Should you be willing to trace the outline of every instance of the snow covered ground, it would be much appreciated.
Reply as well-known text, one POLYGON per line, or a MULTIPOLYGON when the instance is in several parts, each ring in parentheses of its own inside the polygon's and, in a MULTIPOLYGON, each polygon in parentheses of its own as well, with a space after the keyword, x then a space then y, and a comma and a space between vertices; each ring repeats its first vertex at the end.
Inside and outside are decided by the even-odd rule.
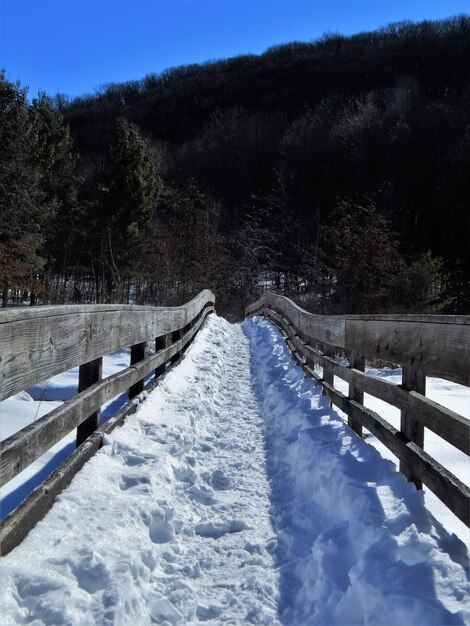
POLYGON ((75 478, 46 517, 13 552, 1 560, 0 624, 225 624, 384 624, 391 625, 470 624, 468 557, 464 544, 440 525, 423 506, 423 497, 367 442, 355 437, 310 380, 295 366, 278 330, 260 317, 236 326, 212 315, 178 367, 174 368, 125 425, 106 438, 105 445, 75 478))

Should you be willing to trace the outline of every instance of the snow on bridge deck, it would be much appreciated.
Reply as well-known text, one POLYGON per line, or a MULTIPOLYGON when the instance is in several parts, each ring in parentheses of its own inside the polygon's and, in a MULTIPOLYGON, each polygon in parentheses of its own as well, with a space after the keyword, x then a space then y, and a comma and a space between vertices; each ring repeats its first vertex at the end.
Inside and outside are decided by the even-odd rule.
POLYGON ((211 316, 182 361, 121 429, 117 429, 21 545, 1 560, 0 624, 163 624, 368 624, 470 624, 465 546, 454 536, 450 537, 423 506, 422 495, 368 444, 352 434, 327 401, 292 362, 279 332, 264 319, 246 320, 241 327, 211 316))

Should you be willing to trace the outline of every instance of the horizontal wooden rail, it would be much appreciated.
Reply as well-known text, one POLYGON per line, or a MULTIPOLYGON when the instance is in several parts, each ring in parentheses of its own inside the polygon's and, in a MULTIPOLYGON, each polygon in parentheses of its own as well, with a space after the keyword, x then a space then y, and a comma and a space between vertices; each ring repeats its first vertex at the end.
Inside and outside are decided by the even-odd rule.
POLYGON ((4 485, 85 420, 105 403, 144 379, 157 368, 179 354, 196 334, 205 318, 212 308, 207 307, 196 325, 177 341, 169 346, 129 367, 91 385, 83 391, 44 416, 0 443, 0 486, 4 485))
MULTIPOLYGON (((117 412, 113 417, 108 420, 81 444, 60 466, 56 468, 44 482, 38 486, 9 514, 0 523, 0 556, 6 555, 24 539, 29 532, 45 515, 51 507, 55 499, 70 483, 73 478, 83 466, 98 450, 102 445, 103 435, 109 434, 117 427, 122 425, 126 417, 136 412, 139 404, 134 401, 128 403, 117 412)), ((168 371, 162 370, 155 381, 146 390, 151 391, 166 375, 168 371)), ((207 308, 199 325, 201 325, 212 308, 207 308)))
POLYGON ((347 367, 337 362, 334 358, 326 356, 300 339, 296 334, 291 324, 286 324, 283 317, 271 311, 266 314, 278 325, 282 326, 295 347, 305 358, 309 359, 324 368, 329 367, 332 373, 350 384, 354 384, 360 390, 393 405, 402 410, 411 410, 418 421, 463 452, 469 455, 470 447, 470 437, 469 420, 422 395, 412 391, 408 391, 402 387, 378 377, 368 375, 361 371, 347 367))
POLYGON ((286 297, 268 293, 246 309, 246 315, 251 315, 265 308, 275 311, 291 322, 301 338, 324 343, 352 352, 356 352, 372 359, 378 359, 394 363, 401 366, 419 369, 427 375, 438 376, 470 387, 469 353, 470 349, 470 316, 411 315, 331 316, 314 315, 305 311, 286 297))
POLYGON ((0 401, 27 388, 81 364, 85 364, 124 347, 130 347, 182 329, 193 320, 207 303, 215 301, 214 293, 204 290, 188 303, 179 307, 154 307, 123 305, 79 305, 32 307, 0 311, 0 401))
POLYGON ((47 511, 58 492, 66 486, 76 472, 97 448, 101 435, 134 409, 135 403, 132 399, 144 388, 144 379, 154 372, 156 378, 164 377, 168 365, 175 364, 214 308, 215 295, 206 289, 190 302, 180 307, 136 307, 116 305, 46 307, 0 311, 0 400, 55 375, 80 365, 78 392, 73 398, 0 443, 0 486, 4 485, 32 463, 71 431, 77 429, 77 449, 56 472, 0 523, 0 554, 4 554, 12 548, 47 511), (131 348, 130 366, 104 379, 100 379, 102 356, 127 347, 131 348), (127 390, 129 395, 129 401, 122 410, 103 427, 98 429, 100 406, 127 390), (145 358, 145 349, 148 341, 152 341, 157 352, 145 358))
POLYGON ((428 398, 407 385, 406 371, 423 372, 419 369, 423 365, 426 375, 432 372, 450 380, 469 383, 470 316, 332 316, 317 316, 306 312, 286 298, 266 293, 259 301, 247 308, 246 315, 265 315, 282 330, 292 352, 307 373, 321 383, 334 404, 348 415, 348 423, 359 435, 363 426, 372 433, 397 456, 401 463, 400 468, 418 487, 423 483, 432 491, 465 523, 470 527, 470 488, 422 450, 424 428, 428 428, 465 454, 470 455, 470 420, 428 398), (350 363, 363 365, 365 358, 383 358, 385 352, 394 354, 389 360, 404 366, 403 385, 397 385, 365 373, 362 368, 348 367, 334 359, 336 347, 348 351, 350 363), (402 410, 402 430, 398 430, 376 413, 364 407, 362 398, 365 392, 402 410), (411 327, 415 324, 415 335, 420 339, 411 343, 419 348, 419 359, 412 355, 410 346, 405 346, 405 338, 399 335, 403 330, 402 323, 406 323, 405 336, 412 337, 411 327), (349 398, 334 388, 334 375, 349 383, 349 398), (393 349, 386 345, 395 324, 393 349), (357 334, 361 328, 366 328, 365 334, 374 341, 367 340, 357 334), (323 375, 319 376, 312 368, 316 364, 322 367, 323 375), (456 347, 456 337, 468 342, 456 347), (433 344, 429 347, 421 343, 425 337, 433 344), (419 425, 405 431, 403 425, 419 425), (372 329, 366 325, 368 321, 373 325, 372 329), (445 339, 450 339, 450 345, 445 344, 445 339), (416 440, 409 432, 416 433, 416 440))

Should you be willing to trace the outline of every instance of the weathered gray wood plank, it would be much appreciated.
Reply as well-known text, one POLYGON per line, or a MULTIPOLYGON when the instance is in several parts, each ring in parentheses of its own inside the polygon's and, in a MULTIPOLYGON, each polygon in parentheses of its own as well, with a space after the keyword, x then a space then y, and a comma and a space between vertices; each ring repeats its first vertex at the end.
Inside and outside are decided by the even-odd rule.
POLYGON ((205 305, 215 301, 215 295, 206 289, 190 302, 180 307, 142 307, 123 305, 99 305, 26 308, 0 311, 0 401, 30 386, 76 366, 89 362, 123 347, 128 347, 141 342, 153 340, 157 337, 182 328, 198 315, 205 305))
MULTIPOLYGON (((155 338, 155 348, 156 352, 157 352, 165 348, 169 345, 170 338, 168 334, 155 338)), ((165 362, 156 368, 155 373, 155 377, 157 378, 165 372, 166 366, 165 362)))
POLYGON ((252 315, 267 305, 269 307, 280 313, 294 325, 298 333, 308 337, 315 337, 316 340, 338 347, 344 347, 345 337, 345 319, 339 316, 328 316, 314 315, 307 312, 286 297, 270 293, 265 293, 258 301, 246 308, 246 315, 252 315))
MULTIPOLYGON (((364 372, 365 366, 365 359, 363 355, 357 352, 352 352, 349 356, 350 367, 355 370, 364 372)), ((364 397, 364 392, 357 386, 354 381, 349 383, 349 399, 353 400, 363 405, 364 397)), ((348 415, 348 424, 359 436, 363 436, 362 428, 362 424, 356 421, 352 415, 348 415)))
POLYGON ((470 385, 470 315, 467 324, 434 322, 430 315, 428 321, 390 320, 362 320, 346 319, 346 331, 345 348, 363 353, 369 357, 384 360, 421 371, 428 375, 439 376, 466 385, 470 385))
POLYGON ((413 475, 417 477, 419 481, 423 483, 462 521, 470 527, 470 488, 413 442, 408 440, 404 435, 379 415, 356 401, 352 400, 340 392, 331 385, 319 379, 309 367, 302 363, 302 356, 298 353, 294 353, 303 368, 322 385, 326 394, 330 396, 332 403, 348 415, 352 415, 355 423, 360 424, 372 433, 394 453, 400 461, 412 468, 413 475))
MULTIPOLYGON (((102 356, 100 358, 80 366, 79 371, 78 393, 80 393, 93 384, 102 379, 102 356)), ((98 428, 100 416, 100 408, 91 414, 88 418, 78 425, 77 430, 76 445, 79 446, 86 440, 88 436, 98 428)))
MULTIPOLYGON (((330 359, 324 359, 323 372, 323 379, 326 384, 334 386, 334 371, 331 367, 330 363, 334 362, 336 354, 335 347, 327 344, 324 344, 324 355, 330 359)), ((304 351, 305 349, 305 345, 303 345, 304 351)))
POLYGON ((90 458, 94 455, 101 446, 102 434, 109 434, 117 427, 122 425, 126 417, 136 412, 138 404, 129 402, 100 428, 93 433, 57 468, 51 474, 42 484, 37 487, 8 515, 0 523, 0 556, 4 556, 20 543, 34 526, 45 516, 52 506, 56 497, 69 485, 73 478, 90 458))
POLYGON ((94 384, 73 398, 4 441, 0 443, 0 486, 7 482, 38 458, 53 445, 81 423, 102 405, 127 389, 179 353, 198 331, 206 316, 214 309, 210 306, 205 308, 197 323, 193 328, 174 344, 132 366, 94 384))
POLYGON ((380 359, 407 367, 413 367, 429 375, 439 376, 470 387, 470 316, 413 315, 329 316, 318 316, 305 311, 283 296, 267 293, 246 309, 246 315, 263 314, 266 306, 281 314, 291 322, 299 334, 313 345, 319 341, 362 354, 367 357, 380 359))
POLYGON ((470 489, 452 473, 439 463, 413 442, 407 440, 404 435, 378 414, 358 403, 349 399, 337 390, 331 387, 327 388, 327 392, 336 406, 346 413, 352 414, 355 420, 360 423, 375 436, 402 461, 412 468, 413 473, 462 521, 470 527, 470 489))
POLYGON ((296 338, 292 328, 285 324, 282 317, 270 310, 264 314, 284 328, 298 350, 308 361, 317 363, 323 367, 327 361, 331 370, 334 374, 349 383, 355 385, 357 389, 385 401, 401 410, 410 412, 415 420, 425 426, 466 454, 470 455, 470 420, 414 391, 409 392, 400 386, 380 378, 368 375, 358 370, 346 367, 325 356, 315 349, 296 338))
MULTIPOLYGON (((182 330, 176 330, 171 333, 170 338, 170 343, 172 344, 176 342, 181 338, 182 334, 182 330)), ((173 366, 178 358, 178 355, 177 353, 173 356, 172 356, 170 360, 173 366)))
MULTIPOLYGON (((424 449, 424 427, 422 423, 415 419, 413 412, 408 410, 401 410, 401 420, 400 429, 405 437, 420 447, 424 449)), ((424 373, 413 368, 404 367, 402 373, 402 382, 403 386, 406 391, 415 391, 425 397, 426 383, 426 377, 424 373)), ((422 489, 422 483, 418 477, 414 475, 412 468, 404 461, 400 461, 400 470, 406 477, 409 481, 413 482, 418 489, 422 489)))
MULTIPOLYGON (((0 556, 4 556, 20 543, 34 526, 42 519, 51 507, 57 495, 69 485, 74 476, 101 446, 102 434, 109 434, 117 427, 122 425, 126 417, 136 412, 138 404, 130 401, 94 433, 90 436, 86 442, 78 448, 39 486, 13 511, 0 522, 0 556)), ((159 378, 148 386, 146 390, 151 391, 165 376, 167 372, 163 372, 159 378)), ((198 329, 202 326, 207 316, 203 315, 201 322, 197 321, 198 329)))
POLYGON ((412 473, 423 483, 447 506, 453 511, 456 516, 468 526, 470 526, 470 488, 413 442, 407 441, 403 434, 376 413, 350 400, 348 410, 373 434, 396 455, 399 460, 404 462, 412 469, 412 473))
MULTIPOLYGON (((145 359, 146 342, 142 342, 131 346, 131 355, 130 364, 133 365, 145 359)), ((144 378, 133 385, 129 389, 129 399, 133 398, 140 394, 143 390, 144 386, 144 378)))

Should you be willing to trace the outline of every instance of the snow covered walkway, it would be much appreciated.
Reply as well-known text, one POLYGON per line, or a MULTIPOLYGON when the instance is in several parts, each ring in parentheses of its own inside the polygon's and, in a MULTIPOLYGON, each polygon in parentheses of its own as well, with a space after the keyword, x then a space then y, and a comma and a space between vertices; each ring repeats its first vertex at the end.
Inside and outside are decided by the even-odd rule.
POLYGON ((0 624, 106 624, 142 626, 149 624, 356 624, 391 625, 470 624, 465 546, 454 536, 449 536, 423 507, 422 496, 373 448, 352 434, 311 381, 294 365, 278 331, 263 319, 247 320, 240 327, 212 315, 185 357, 122 428, 116 429, 98 454, 83 468, 46 517, 14 551, 0 561, 0 624))

